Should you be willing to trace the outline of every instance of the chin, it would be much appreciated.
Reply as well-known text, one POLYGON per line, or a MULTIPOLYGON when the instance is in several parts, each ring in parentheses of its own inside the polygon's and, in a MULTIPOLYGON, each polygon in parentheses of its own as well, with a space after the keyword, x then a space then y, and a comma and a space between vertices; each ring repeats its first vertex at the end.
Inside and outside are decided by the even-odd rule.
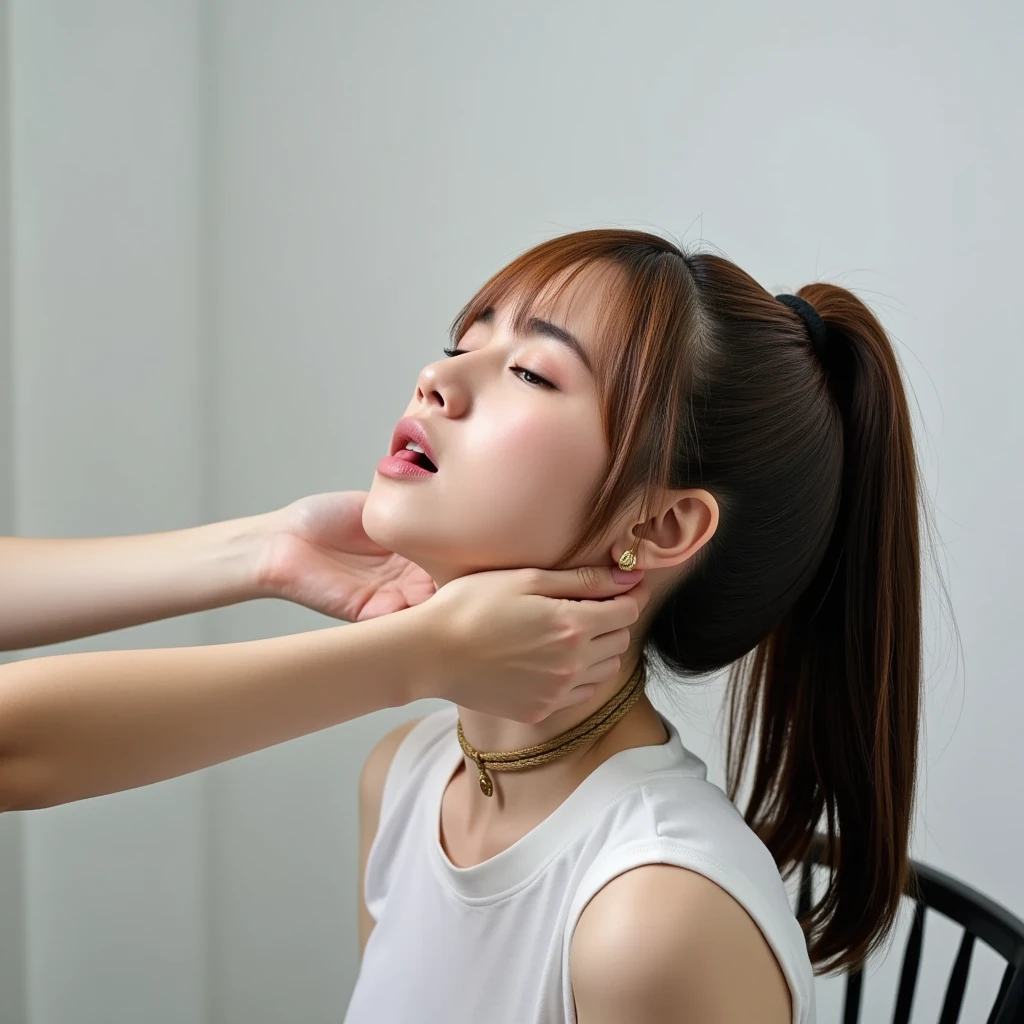
POLYGON ((424 569, 439 586, 456 576, 465 574, 453 568, 453 563, 459 559, 458 540, 447 531, 443 537, 419 516, 411 513, 406 503, 370 490, 362 511, 362 525, 368 537, 377 544, 405 558, 424 569))
POLYGON ((402 502, 394 501, 371 488, 363 508, 362 517, 362 525, 368 537, 376 543, 405 557, 411 558, 410 547, 416 546, 415 529, 410 529, 410 517, 402 502))
POLYGON ((529 527, 531 512, 507 505, 467 508, 464 503, 454 515, 429 508, 430 502, 411 501, 406 485, 378 487, 375 480, 364 505, 361 521, 365 532, 374 542, 420 566, 440 585, 457 577, 477 572, 528 567, 546 568, 554 564, 569 538, 548 538, 542 551, 536 543, 543 523, 534 530, 529 527))

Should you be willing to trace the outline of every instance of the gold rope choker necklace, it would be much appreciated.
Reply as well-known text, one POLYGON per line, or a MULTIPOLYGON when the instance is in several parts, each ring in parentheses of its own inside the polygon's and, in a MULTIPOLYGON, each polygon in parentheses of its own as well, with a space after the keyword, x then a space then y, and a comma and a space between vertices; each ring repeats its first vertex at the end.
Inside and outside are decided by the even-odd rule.
POLYGON ((493 796, 493 783, 487 771, 520 771, 548 763, 596 740, 609 731, 637 703, 644 691, 646 679, 645 665, 642 658, 636 670, 623 688, 585 720, 566 732, 535 746, 507 752, 481 752, 472 747, 466 740, 460 718, 456 729, 462 752, 478 766, 480 790, 488 797, 493 796))

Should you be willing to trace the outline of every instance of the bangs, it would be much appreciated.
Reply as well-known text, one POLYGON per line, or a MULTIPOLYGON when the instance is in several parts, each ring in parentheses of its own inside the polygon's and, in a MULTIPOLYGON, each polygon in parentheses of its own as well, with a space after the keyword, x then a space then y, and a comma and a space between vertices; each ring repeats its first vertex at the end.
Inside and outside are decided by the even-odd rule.
POLYGON ((522 255, 491 278, 459 313, 451 328, 451 340, 457 344, 469 328, 489 310, 511 306, 511 327, 517 333, 524 333, 531 318, 541 315, 543 306, 558 300, 566 289, 588 270, 600 266, 611 267, 608 254, 575 242, 575 236, 567 236, 542 245, 522 255))

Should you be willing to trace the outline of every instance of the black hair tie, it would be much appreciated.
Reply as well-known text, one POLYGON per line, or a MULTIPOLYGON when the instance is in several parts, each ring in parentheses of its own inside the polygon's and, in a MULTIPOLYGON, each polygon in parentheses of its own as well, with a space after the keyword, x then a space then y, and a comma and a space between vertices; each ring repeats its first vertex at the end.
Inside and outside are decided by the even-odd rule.
POLYGON ((814 350, 822 364, 826 365, 827 343, 827 332, 825 324, 818 312, 808 301, 798 296, 789 294, 782 294, 775 296, 777 300, 795 311, 805 325, 810 337, 814 350))

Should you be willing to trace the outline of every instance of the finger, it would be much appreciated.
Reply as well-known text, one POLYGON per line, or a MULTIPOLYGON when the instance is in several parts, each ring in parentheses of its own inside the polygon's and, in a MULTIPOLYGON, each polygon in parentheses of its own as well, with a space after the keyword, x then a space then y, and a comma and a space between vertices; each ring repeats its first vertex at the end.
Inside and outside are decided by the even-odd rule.
MULTIPOLYGON (((597 684, 595 683, 577 685, 567 692, 563 707, 570 707, 585 703, 591 700, 595 697, 597 690, 597 684)), ((614 674, 613 672, 609 676, 610 679, 614 674)))
POLYGON ((551 716, 568 708, 579 706, 593 700, 598 691, 598 684, 592 683, 575 686, 563 693, 554 701, 545 701, 543 705, 524 710, 523 714, 514 716, 516 721, 521 721, 527 724, 536 725, 545 721, 551 716))
POLYGON ((588 601, 572 606, 572 613, 585 636, 596 637, 623 628, 634 625, 638 620, 650 596, 649 587, 643 584, 629 592, 605 601, 588 601))
POLYGON ((627 651, 631 640, 630 629, 622 628, 596 637, 590 641, 582 651, 583 659, 592 664, 596 664, 627 651))
POLYGON ((530 570, 529 592, 538 595, 565 599, 598 598, 612 597, 627 591, 643 580, 643 570, 636 570, 627 573, 617 567, 605 566, 584 566, 566 570, 530 570))
POLYGON ((621 656, 615 655, 597 663, 582 672, 579 683, 568 692, 568 696, 574 696, 577 691, 588 686, 595 687, 615 678, 621 669, 621 656))

